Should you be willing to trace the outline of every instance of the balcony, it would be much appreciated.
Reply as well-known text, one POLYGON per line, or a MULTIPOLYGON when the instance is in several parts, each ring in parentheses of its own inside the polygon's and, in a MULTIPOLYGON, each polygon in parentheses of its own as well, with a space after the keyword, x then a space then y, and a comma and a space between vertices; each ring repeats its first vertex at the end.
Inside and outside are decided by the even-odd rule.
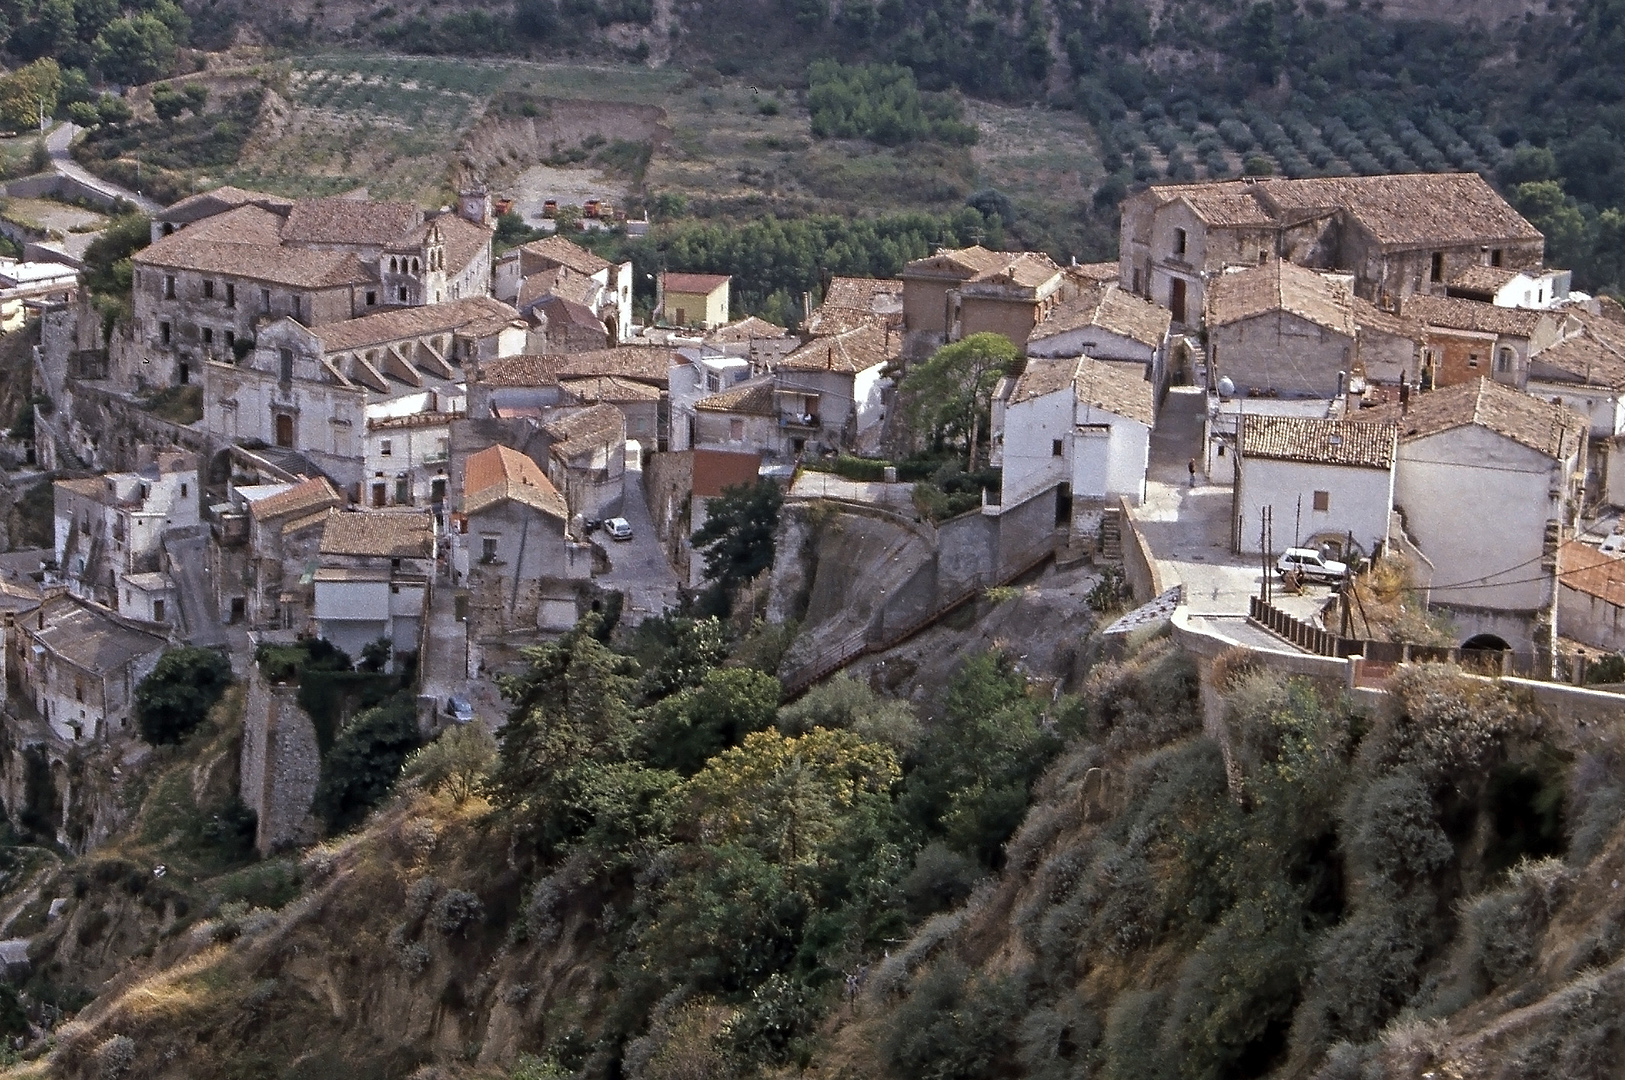
POLYGON ((791 429, 805 431, 814 431, 821 430, 822 425, 820 416, 816 414, 804 413, 799 414, 795 413, 781 412, 778 418, 780 429, 791 429))

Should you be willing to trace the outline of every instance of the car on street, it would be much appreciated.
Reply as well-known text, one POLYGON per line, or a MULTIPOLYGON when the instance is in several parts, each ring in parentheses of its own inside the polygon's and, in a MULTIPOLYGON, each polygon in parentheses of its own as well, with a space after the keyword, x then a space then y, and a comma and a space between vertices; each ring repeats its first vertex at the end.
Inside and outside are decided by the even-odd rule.
POLYGON ((1291 572, 1300 572, 1306 580, 1332 584, 1340 581, 1346 576, 1347 568, 1345 563, 1327 558, 1317 551, 1306 548, 1287 548, 1277 562, 1277 573, 1284 578, 1291 572))
POLYGON ((618 517, 606 519, 603 523, 603 527, 610 537, 618 541, 626 541, 633 539, 633 528, 626 518, 618 517))
POLYGON ((470 701, 464 697, 453 695, 447 699, 446 711, 451 717, 454 722, 460 725, 472 722, 475 718, 474 710, 470 701))

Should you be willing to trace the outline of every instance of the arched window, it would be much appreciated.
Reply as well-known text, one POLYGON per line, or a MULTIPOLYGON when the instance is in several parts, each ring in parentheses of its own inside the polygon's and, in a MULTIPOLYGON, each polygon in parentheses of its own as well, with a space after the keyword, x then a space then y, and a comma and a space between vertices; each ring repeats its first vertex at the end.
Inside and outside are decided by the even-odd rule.
POLYGON ((420 267, 420 263, 418 259, 414 258, 411 265, 411 272, 414 274, 418 274, 421 272, 420 267))
POLYGON ((390 272, 395 273, 399 271, 398 260, 396 257, 391 257, 390 262, 390 272))

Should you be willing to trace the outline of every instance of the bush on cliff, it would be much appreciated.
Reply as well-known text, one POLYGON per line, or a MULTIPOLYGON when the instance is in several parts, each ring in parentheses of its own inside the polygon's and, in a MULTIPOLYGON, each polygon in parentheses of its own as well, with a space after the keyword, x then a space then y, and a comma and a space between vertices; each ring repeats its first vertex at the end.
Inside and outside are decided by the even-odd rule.
POLYGON ((229 660, 221 653, 211 649, 187 646, 166 651, 152 672, 138 684, 134 695, 136 719, 142 738, 153 745, 179 742, 199 726, 233 680, 229 660))

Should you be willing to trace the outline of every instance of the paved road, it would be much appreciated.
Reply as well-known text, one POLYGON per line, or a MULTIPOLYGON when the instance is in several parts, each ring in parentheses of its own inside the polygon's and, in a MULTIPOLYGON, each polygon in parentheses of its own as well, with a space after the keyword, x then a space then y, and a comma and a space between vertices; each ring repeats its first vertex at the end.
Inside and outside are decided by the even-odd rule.
POLYGON ((200 647, 218 648, 231 644, 218 616, 218 610, 206 560, 207 526, 197 530, 197 535, 178 535, 179 529, 166 536, 162 544, 168 556, 170 575, 175 584, 187 644, 200 647))
MULTIPOLYGON (((1200 388, 1174 387, 1169 392, 1152 433, 1146 501, 1132 516, 1158 560, 1168 584, 1178 581, 1185 585, 1185 603, 1195 615, 1246 615, 1249 598, 1258 593, 1263 571, 1258 557, 1233 554, 1231 548, 1232 485, 1206 483, 1199 472, 1193 488, 1187 467, 1191 458, 1203 461, 1202 434, 1206 395, 1200 388)), ((1310 587, 1297 598, 1276 593, 1277 605, 1306 619, 1322 606, 1330 592, 1322 587, 1310 587)))
POLYGON ((74 179, 104 193, 110 198, 121 198, 139 208, 143 213, 152 214, 163 208, 162 204, 92 174, 71 159, 70 148, 73 139, 82 129, 70 123, 62 123, 47 134, 45 142, 52 161, 54 171, 74 179))
POLYGON ((621 512, 633 528, 633 540, 616 542, 601 533, 597 534, 611 559, 611 571, 599 578, 598 583, 604 588, 621 590, 626 596, 622 625, 635 626, 646 617, 659 614, 668 607, 676 607, 678 600, 678 578, 666 557, 648 509, 640 463, 630 459, 625 475, 623 506, 621 512))

